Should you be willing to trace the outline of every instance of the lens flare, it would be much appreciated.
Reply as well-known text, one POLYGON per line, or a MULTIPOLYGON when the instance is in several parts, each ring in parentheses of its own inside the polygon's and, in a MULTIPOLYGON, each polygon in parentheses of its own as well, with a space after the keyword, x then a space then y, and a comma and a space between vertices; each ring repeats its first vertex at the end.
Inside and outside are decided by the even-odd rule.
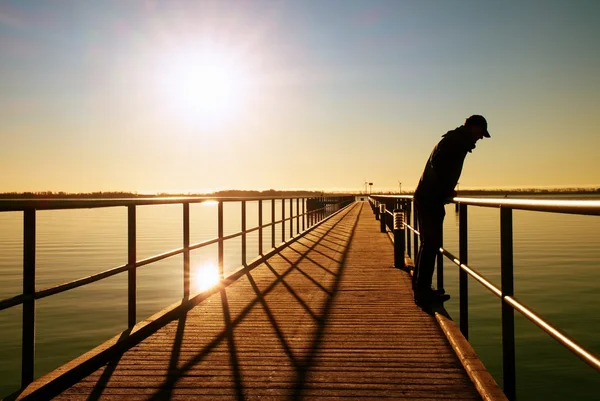
POLYGON ((191 283, 192 289, 196 292, 203 292, 208 290, 217 285, 220 281, 220 277, 217 265, 216 263, 206 263, 195 268, 192 272, 191 283))

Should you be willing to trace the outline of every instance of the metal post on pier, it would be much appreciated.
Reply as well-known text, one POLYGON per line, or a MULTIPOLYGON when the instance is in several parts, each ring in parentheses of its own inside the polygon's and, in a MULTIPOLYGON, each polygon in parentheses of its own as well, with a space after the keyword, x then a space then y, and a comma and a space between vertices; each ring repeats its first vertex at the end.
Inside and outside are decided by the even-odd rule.
POLYGON ((24 209, 23 256, 23 295, 27 297, 23 302, 22 313, 22 353, 21 376, 21 387, 24 388, 32 382, 34 378, 35 350, 35 300, 34 296, 35 292, 36 234, 36 209, 24 209))
POLYGON ((512 208, 501 207, 500 211, 501 239, 501 260, 502 320, 503 380, 503 389, 508 399, 512 401, 516 399, 516 374, 515 349, 514 309, 508 304, 504 302, 504 297, 514 295, 513 237, 512 218, 512 208))
POLYGON ((299 208, 300 199, 298 198, 296 198, 296 234, 299 234, 300 232, 300 206, 299 208))
POLYGON ((380 221, 380 232, 385 233, 387 232, 386 223, 386 204, 384 203, 380 203, 379 213, 380 217, 379 219, 380 221))
POLYGON ((190 203, 183 203, 183 246, 184 250, 183 255, 184 262, 183 277, 183 295, 184 299, 188 299, 190 294, 190 252, 189 248, 190 242, 190 203))
MULTIPOLYGON (((437 289, 441 291, 445 290, 444 289, 444 256, 440 249, 439 251, 438 249, 437 256, 437 289)), ((443 248, 443 234, 440 239, 440 248, 443 248)))
POLYGON ((405 227, 404 223, 405 215, 404 211, 399 209, 395 209, 393 213, 394 220, 393 224, 394 232, 393 230, 394 238, 394 266, 397 268, 406 269, 405 258, 405 227))
POLYGON ((414 232, 413 233, 413 240, 414 260, 416 261, 418 256, 419 246, 419 235, 415 232, 419 230, 418 215, 418 211, 416 205, 416 204, 413 199, 412 205, 413 211, 413 226, 416 231, 414 232))
POLYGON ((305 208, 306 203, 306 199, 304 198, 302 198, 302 231, 305 231, 306 227, 306 206, 305 208))
POLYGON ((290 213, 290 237, 291 239, 294 235, 293 230, 294 223, 293 204, 293 198, 290 198, 290 205, 289 209, 290 213))
POLYGON ((282 223, 281 230, 281 234, 282 242, 285 242, 285 199, 281 199, 281 207, 282 217, 281 219, 282 223))
MULTIPOLYGON (((404 206, 405 214, 405 221, 407 221, 410 225, 411 219, 412 212, 411 214, 411 212, 412 204, 407 201, 404 206)), ((407 248, 408 256, 412 258, 413 257, 412 252, 412 248, 411 235, 409 232, 406 237, 407 243, 406 250, 407 248)), ((414 255, 414 259, 416 259, 416 255, 414 255)))
POLYGON ((137 256, 136 255, 136 206, 131 204, 128 208, 128 266, 129 264, 128 273, 128 327, 133 328, 136 323, 136 269, 135 265, 137 256))
POLYGON ((224 274, 224 242, 223 238, 224 234, 223 213, 223 201, 219 201, 218 204, 218 268, 220 277, 222 278, 224 274))
MULTIPOLYGON (((461 267, 459 270, 459 307, 460 329, 464 337, 468 340, 468 273, 461 267)), ((466 265, 468 264, 468 241, 467 218, 467 205, 462 203, 459 205, 459 255, 460 263, 466 265)))
POLYGON ((276 234, 275 225, 275 199, 272 199, 271 202, 271 244, 272 248, 275 248, 275 238, 276 234))
POLYGON ((246 201, 242 199, 241 204, 241 230, 242 234, 241 239, 241 262, 242 266, 246 266, 246 247, 247 243, 246 226, 246 201))
POLYGON ((258 202, 258 238, 258 247, 259 255, 263 255, 263 201, 261 198, 258 202))

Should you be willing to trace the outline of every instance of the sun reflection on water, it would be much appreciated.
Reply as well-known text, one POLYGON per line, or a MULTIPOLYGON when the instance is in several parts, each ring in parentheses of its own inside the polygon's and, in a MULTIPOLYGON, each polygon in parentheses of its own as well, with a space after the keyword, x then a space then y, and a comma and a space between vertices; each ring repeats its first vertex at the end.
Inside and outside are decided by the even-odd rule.
POLYGON ((198 292, 202 292, 207 290, 217 285, 220 281, 220 277, 217 265, 216 263, 206 263, 201 265, 194 268, 192 272, 191 284, 193 291, 198 292))

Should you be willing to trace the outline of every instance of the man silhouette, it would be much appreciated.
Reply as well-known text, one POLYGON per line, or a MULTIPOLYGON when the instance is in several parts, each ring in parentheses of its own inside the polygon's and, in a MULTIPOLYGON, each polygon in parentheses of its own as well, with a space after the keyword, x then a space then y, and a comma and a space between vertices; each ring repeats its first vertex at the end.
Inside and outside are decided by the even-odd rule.
POLYGON ((455 187, 459 179, 466 155, 474 149, 477 141, 484 137, 490 138, 486 119, 480 115, 473 115, 468 117, 463 125, 446 133, 434 148, 428 160, 414 195, 414 202, 417 211, 421 244, 417 257, 413 279, 414 299, 416 304, 423 307, 429 306, 434 302, 442 302, 447 300, 451 297, 443 293, 443 290, 436 291, 431 288, 436 256, 442 243, 443 229, 443 222, 445 214, 444 205, 450 202, 456 195, 455 187))

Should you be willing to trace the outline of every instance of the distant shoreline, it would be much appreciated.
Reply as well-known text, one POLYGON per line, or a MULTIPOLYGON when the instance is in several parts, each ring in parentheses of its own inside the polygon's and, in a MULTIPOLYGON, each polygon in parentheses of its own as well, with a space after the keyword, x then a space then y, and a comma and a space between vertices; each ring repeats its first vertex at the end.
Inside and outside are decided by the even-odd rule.
POLYGON ((54 192, 49 191, 37 192, 10 192, 0 193, 0 199, 104 199, 127 198, 182 197, 253 197, 262 196, 267 197, 290 196, 307 197, 328 196, 349 193, 327 193, 320 191, 285 191, 269 190, 263 191, 241 190, 226 190, 212 193, 155 193, 153 194, 129 192, 101 192, 103 191, 84 193, 54 192))
MULTIPOLYGON (((354 192, 344 191, 335 192, 300 190, 268 190, 264 191, 252 190, 225 190, 212 193, 167 193, 143 194, 132 192, 101 192, 103 191, 84 193, 54 192, 49 191, 37 192, 10 192, 0 193, 0 199, 100 199, 123 198, 182 197, 202 196, 207 197, 255 197, 259 196, 270 197, 289 196, 310 197, 344 195, 364 196, 364 193, 358 191, 354 192)), ((507 196, 530 195, 600 195, 600 188, 576 188, 554 189, 525 188, 504 190, 498 189, 484 189, 462 190, 458 191, 458 196, 507 196)), ((373 195, 397 195, 400 193, 391 191, 385 192, 372 192, 373 195)), ((413 191, 403 191, 400 195, 412 195, 413 191)))

